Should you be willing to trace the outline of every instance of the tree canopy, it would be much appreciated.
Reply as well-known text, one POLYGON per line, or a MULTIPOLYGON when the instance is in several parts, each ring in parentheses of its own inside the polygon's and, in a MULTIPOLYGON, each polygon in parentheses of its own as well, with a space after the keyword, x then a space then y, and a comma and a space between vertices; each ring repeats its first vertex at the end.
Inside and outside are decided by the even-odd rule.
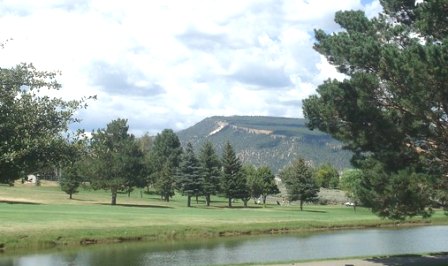
POLYGON ((191 143, 188 143, 183 154, 179 169, 179 173, 176 182, 177 187, 183 194, 187 196, 187 206, 191 208, 191 196, 199 196, 203 191, 203 177, 200 173, 200 165, 198 160, 195 154, 191 143))
MULTIPOLYGON (((303 102, 304 115, 308 120, 308 127, 312 129, 316 128, 330 134, 355 153, 352 162, 356 167, 376 169, 379 174, 362 175, 366 179, 363 184, 372 186, 364 188, 379 196, 390 197, 401 189, 406 189, 407 178, 403 178, 403 173, 415 174, 414 179, 415 185, 431 189, 427 184, 428 176, 436 176, 432 189, 446 190, 440 187, 446 184, 448 168, 448 30, 448 4, 446 0, 428 0, 417 4, 413 1, 397 0, 381 0, 384 10, 378 17, 368 19, 362 11, 345 11, 336 13, 335 20, 342 28, 340 32, 327 34, 322 30, 315 30, 316 43, 314 48, 347 77, 343 81, 328 80, 317 88, 318 95, 311 96, 303 102), (374 178, 383 175, 388 175, 382 181, 391 186, 387 190, 373 186, 374 178), (427 178, 420 178, 423 173, 427 178)), ((407 195, 378 205, 374 202, 373 210, 381 216, 399 218, 416 215, 426 215, 431 204, 430 200, 425 200, 425 206, 419 204, 404 208, 404 203, 418 191, 409 189, 407 195)), ((430 193, 424 193, 431 199, 430 193)))
POLYGON ((117 119, 110 122, 105 129, 99 129, 93 133, 91 143, 91 169, 90 174, 93 187, 97 189, 107 189, 111 191, 111 204, 116 205, 117 193, 127 191, 133 187, 138 185, 142 185, 141 179, 143 178, 143 155, 133 135, 128 133, 128 129, 127 120, 123 119, 117 119))
POLYGON ((200 151, 199 157, 200 169, 203 183, 202 186, 203 192, 205 196, 207 206, 209 206, 211 200, 210 196, 214 195, 218 192, 220 188, 219 186, 221 174, 220 169, 221 164, 212 143, 210 142, 205 142, 202 147, 200 151))
POLYGON ((12 68, 0 68, 0 183, 9 183, 25 174, 38 172, 42 168, 64 161, 71 151, 71 142, 76 141, 77 135, 67 138, 66 132, 70 123, 78 121, 74 116, 76 110, 85 107, 84 102, 86 98, 70 101, 48 96, 50 91, 58 90, 61 86, 56 79, 57 73, 36 70, 32 64, 20 64, 12 68))
POLYGON ((224 147, 222 159, 222 168, 221 189, 224 194, 228 199, 228 206, 232 208, 232 199, 238 198, 243 200, 245 205, 247 205, 247 201, 250 199, 250 195, 246 179, 242 172, 242 165, 240 159, 236 155, 231 145, 228 141, 224 147))
POLYGON ((300 210, 303 210, 303 202, 311 202, 316 201, 318 197, 319 187, 313 177, 313 173, 312 168, 308 165, 304 159, 299 158, 290 165, 281 171, 279 174, 280 177, 285 184, 287 191, 288 197, 290 201, 299 200, 300 204, 300 210))
POLYGON ((175 183, 174 176, 181 162, 182 148, 178 136, 170 129, 165 129, 154 138, 149 158, 151 177, 151 181, 154 185, 156 189, 165 201, 169 201, 170 197, 174 195, 174 187, 175 183))

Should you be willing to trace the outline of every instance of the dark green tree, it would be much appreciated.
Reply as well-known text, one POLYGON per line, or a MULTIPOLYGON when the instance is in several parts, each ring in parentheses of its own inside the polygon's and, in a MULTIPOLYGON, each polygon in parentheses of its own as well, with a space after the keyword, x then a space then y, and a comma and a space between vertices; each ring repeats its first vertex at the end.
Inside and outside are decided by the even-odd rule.
POLYGON ((85 98, 74 101, 68 101, 58 98, 48 96, 43 92, 58 90, 61 86, 56 80, 57 73, 36 70, 32 64, 21 64, 11 68, 0 68, 0 183, 12 183, 16 179, 24 175, 37 172, 43 168, 47 168, 59 163, 70 149, 71 137, 68 142, 66 133, 70 123, 79 121, 73 117, 78 109, 85 107, 85 98))
POLYGON ((191 197, 194 196, 198 197, 199 195, 203 193, 203 176, 199 173, 201 173, 200 165, 198 160, 195 154, 191 143, 188 143, 183 154, 179 169, 177 178, 176 183, 178 190, 182 192, 182 194, 187 196, 187 206, 191 208, 191 197))
POLYGON ((312 202, 316 201, 318 197, 319 187, 316 183, 313 177, 313 171, 311 167, 302 159, 298 159, 293 161, 291 165, 282 170, 279 175, 285 185, 287 190, 288 198, 291 201, 299 200, 300 204, 300 210, 303 210, 303 202, 312 202))
POLYGON ((140 184, 143 177, 143 154, 140 150, 136 141, 133 135, 128 133, 129 128, 125 119, 118 119, 110 122, 105 129, 100 129, 92 134, 91 147, 91 160, 90 179, 94 189, 106 189, 111 191, 111 205, 116 205, 117 195, 120 192, 127 192, 133 187, 140 184))
POLYGON ((79 168, 79 162, 76 162, 71 165, 66 167, 62 170, 62 173, 59 179, 59 183, 62 191, 63 191, 68 194, 70 199, 72 199, 72 195, 78 193, 78 189, 80 185, 81 185, 85 178, 83 177, 79 168))
POLYGON ((245 206, 247 206, 247 202, 250 198, 250 195, 246 179, 241 170, 242 166, 240 160, 236 155, 231 145, 228 141, 224 147, 222 159, 222 170, 221 189, 224 194, 228 199, 228 206, 232 208, 232 200, 238 198, 243 200, 245 206))
MULTIPOLYGON (((412 186, 408 188, 402 186, 405 182, 404 173, 409 173, 409 183, 426 186, 426 179, 421 176, 435 176, 435 186, 447 184, 448 160, 448 91, 445 86, 448 82, 448 22, 447 18, 448 6, 446 0, 427 0, 415 5, 415 1, 395 0, 381 0, 384 10, 377 18, 368 19, 362 11, 336 12, 335 21, 344 29, 336 33, 327 34, 322 30, 315 30, 316 41, 315 49, 340 71, 348 77, 344 81, 328 80, 318 88, 317 94, 303 101, 303 112, 308 121, 308 127, 326 132, 344 143, 346 147, 354 152, 353 162, 356 167, 362 167, 368 172, 365 161, 375 161, 376 174, 363 174, 365 184, 371 183, 370 192, 378 197, 389 198, 404 189, 407 193, 418 193, 412 186), (382 180, 388 189, 373 184, 380 184, 369 177, 388 176, 382 180)), ((380 202, 372 201, 374 212, 382 216, 395 216, 400 213, 401 218, 416 215, 427 215, 428 210, 421 205, 407 206, 408 201, 402 196, 393 201, 380 202), (392 210, 392 208, 404 208, 401 210, 392 210), (396 200, 404 200, 401 205, 396 200)), ((432 204, 430 200, 424 200, 428 208, 432 204)), ((409 198, 419 196, 407 194, 409 198)))
POLYGON ((331 188, 333 189, 338 188, 339 184, 339 175, 338 170, 331 165, 327 163, 316 168, 314 174, 314 179, 315 177, 317 183, 320 187, 327 188, 331 188))
POLYGON ((205 142, 202 147, 200 151, 199 158, 200 167, 203 184, 202 185, 202 189, 206 199, 207 206, 210 206, 211 199, 211 195, 215 195, 219 191, 220 175, 220 168, 221 164, 213 146, 212 142, 205 142))
POLYGON ((182 149, 178 136, 170 129, 165 129, 154 138, 149 158, 149 167, 151 174, 151 183, 153 183, 157 191, 161 196, 163 200, 168 201, 170 197, 174 195, 175 179, 173 175, 177 172, 181 159, 182 149))

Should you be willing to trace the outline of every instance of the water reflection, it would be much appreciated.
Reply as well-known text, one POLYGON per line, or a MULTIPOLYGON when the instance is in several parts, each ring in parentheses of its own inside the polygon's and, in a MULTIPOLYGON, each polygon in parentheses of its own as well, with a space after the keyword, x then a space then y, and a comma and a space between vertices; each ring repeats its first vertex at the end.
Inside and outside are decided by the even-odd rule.
POLYGON ((446 238, 448 234, 448 226, 429 226, 398 229, 376 229, 339 231, 301 235, 286 235, 228 238, 224 238, 209 240, 159 242, 112 245, 100 247, 98 246, 63 252, 56 252, 48 254, 38 254, 13 257, 0 257, 0 265, 26 266, 31 265, 106 265, 110 266, 119 265, 207 265, 245 263, 255 263, 279 261, 315 259, 362 256, 437 252, 448 251, 448 242, 446 238))

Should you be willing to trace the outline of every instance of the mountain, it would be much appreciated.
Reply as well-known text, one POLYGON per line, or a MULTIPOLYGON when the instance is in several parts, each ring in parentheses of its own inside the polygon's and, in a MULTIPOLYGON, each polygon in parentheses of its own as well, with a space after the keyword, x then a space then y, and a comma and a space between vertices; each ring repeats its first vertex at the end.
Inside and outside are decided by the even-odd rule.
POLYGON ((238 156, 244 163, 250 163, 256 166, 267 165, 276 173, 293 160, 301 156, 315 166, 325 163, 329 163, 340 169, 350 167, 351 152, 342 149, 342 144, 327 134, 316 130, 312 131, 306 127, 304 119, 273 117, 251 116, 237 116, 227 117, 217 116, 205 119, 193 126, 184 130, 176 132, 183 146, 185 146, 190 141, 197 152, 205 141, 211 141, 214 145, 219 157, 222 153, 222 149, 226 141, 230 142, 238 156))

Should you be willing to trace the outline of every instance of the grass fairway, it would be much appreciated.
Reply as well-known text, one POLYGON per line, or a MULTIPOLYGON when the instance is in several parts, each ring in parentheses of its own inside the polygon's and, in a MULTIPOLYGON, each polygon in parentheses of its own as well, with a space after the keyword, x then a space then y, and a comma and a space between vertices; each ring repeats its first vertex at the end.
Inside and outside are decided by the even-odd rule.
MULTIPOLYGON (((187 208, 185 198, 177 195, 168 203, 161 201, 157 195, 142 194, 138 189, 129 196, 120 194, 116 206, 110 206, 110 193, 103 191, 94 191, 86 190, 74 195, 73 201, 53 183, 44 183, 40 187, 18 184, 14 187, 0 186, 0 247, 6 250, 11 250, 23 248, 34 249, 65 245, 70 246, 95 243, 102 243, 138 240, 213 237, 229 235, 269 233, 280 233, 290 231, 318 230, 392 225, 396 222, 378 218, 365 208, 358 208, 356 213, 350 208, 343 206, 322 206, 306 205, 301 212, 296 205, 287 206, 269 205, 265 208, 257 205, 249 205, 249 208, 242 208, 242 202, 234 202, 234 208, 226 208, 226 199, 216 197, 212 198, 212 206, 206 207, 202 200, 197 204, 193 203, 193 207, 187 208)), ((429 220, 414 219, 407 222, 416 223, 448 223, 448 218, 440 210, 429 220)))

